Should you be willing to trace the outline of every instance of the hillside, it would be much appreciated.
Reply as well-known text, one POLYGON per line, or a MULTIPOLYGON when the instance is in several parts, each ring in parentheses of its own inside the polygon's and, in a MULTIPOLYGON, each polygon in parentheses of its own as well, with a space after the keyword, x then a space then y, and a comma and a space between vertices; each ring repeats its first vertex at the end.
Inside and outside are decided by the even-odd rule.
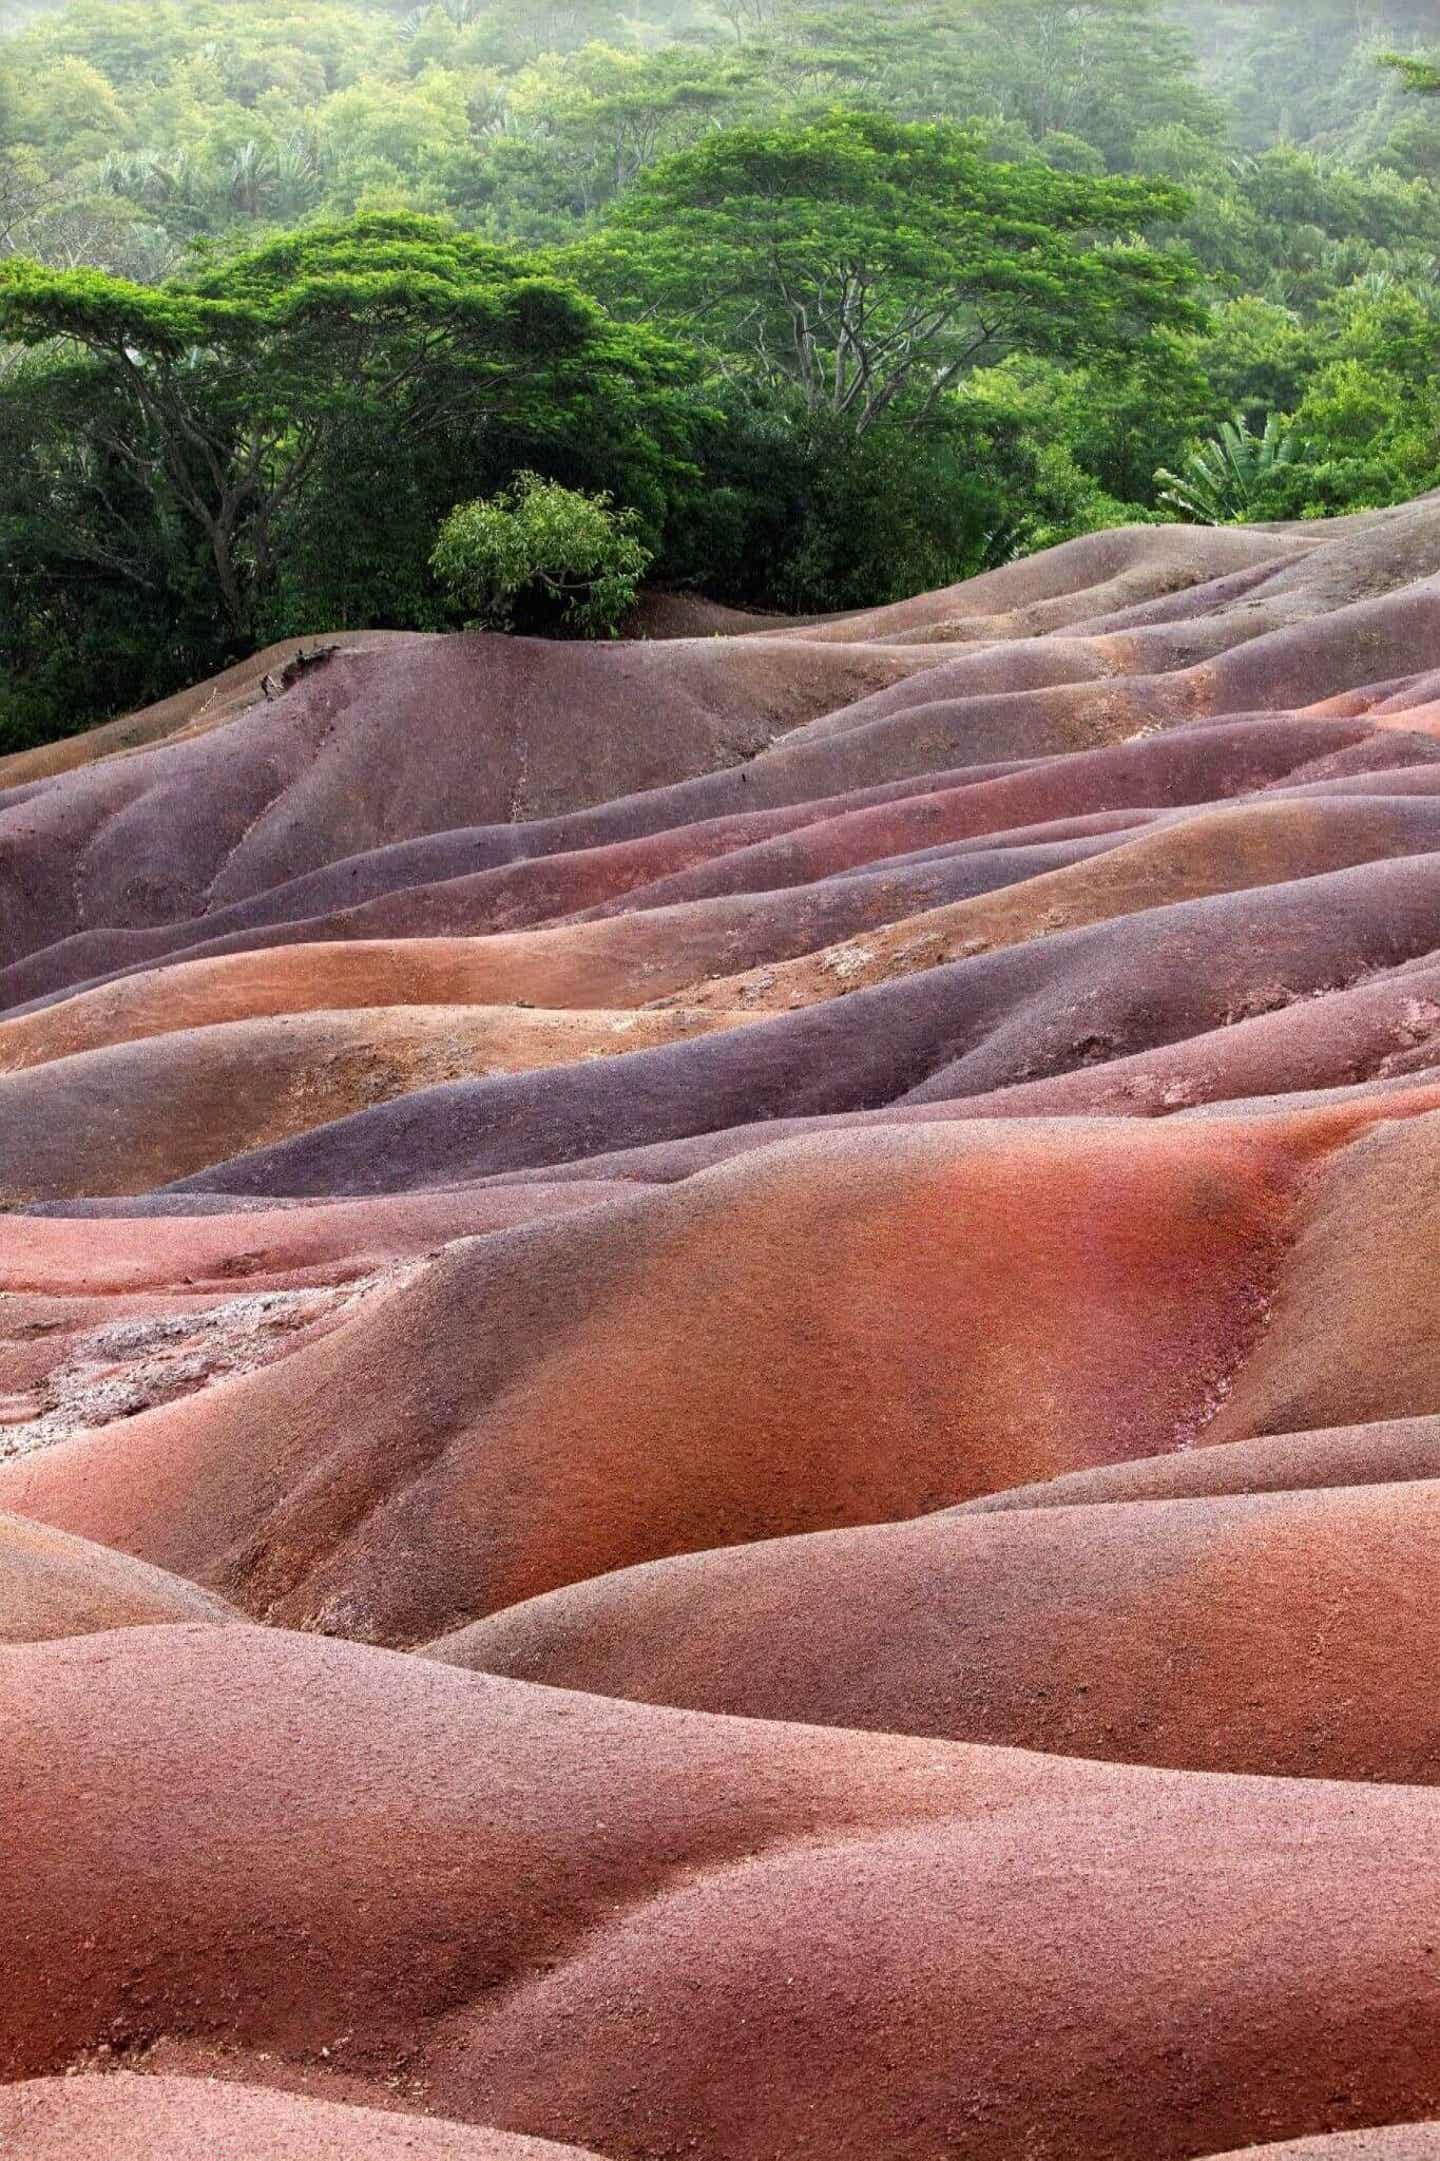
POLYGON ((1440 497, 1327 523, 1109 530, 899 604, 812 622, 654 617, 682 634, 592 646, 471 634, 333 638, 312 666, 246 671, 0 771, 0 1633, 8 1682, 0 1761, 0 2146, 41 2161, 399 2161, 934 2160, 1184 2161, 1259 2151, 1333 2161, 1427 2161, 1439 2154, 1440 1348, 1435 1332, 1440 1116, 1440 497))

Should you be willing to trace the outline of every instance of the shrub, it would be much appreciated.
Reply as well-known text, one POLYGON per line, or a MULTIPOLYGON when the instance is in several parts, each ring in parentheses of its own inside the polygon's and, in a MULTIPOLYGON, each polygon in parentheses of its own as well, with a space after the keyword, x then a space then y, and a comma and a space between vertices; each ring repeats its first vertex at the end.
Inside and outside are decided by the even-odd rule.
POLYGON ((1281 475, 1305 462, 1305 444, 1288 417, 1272 412, 1260 434, 1251 428, 1242 412, 1223 426, 1218 435, 1192 452, 1180 474, 1162 468, 1156 475, 1160 503, 1185 522, 1215 526, 1257 518, 1281 475))
POLYGON ((613 636, 632 605, 652 554, 636 536, 634 512, 615 508, 608 493, 587 494, 525 471, 495 496, 458 505, 443 521, 430 563, 451 598, 478 624, 489 629, 559 630, 580 636, 613 636))

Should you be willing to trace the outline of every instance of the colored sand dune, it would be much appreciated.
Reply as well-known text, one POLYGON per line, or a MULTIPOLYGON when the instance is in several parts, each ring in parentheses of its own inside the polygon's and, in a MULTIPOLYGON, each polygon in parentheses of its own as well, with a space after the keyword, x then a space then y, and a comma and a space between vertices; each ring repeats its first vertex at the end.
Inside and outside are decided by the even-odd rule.
POLYGON ((261 666, 0 771, 0 1815, 0 2062, 0 2150, 45 2161, 400 2161, 936 2161, 1436 2160, 1440 2140, 1440 499, 1321 525, 1107 532, 891 609, 799 626, 674 610, 682 635, 597 647, 473 637, 357 636, 266 699, 261 666))

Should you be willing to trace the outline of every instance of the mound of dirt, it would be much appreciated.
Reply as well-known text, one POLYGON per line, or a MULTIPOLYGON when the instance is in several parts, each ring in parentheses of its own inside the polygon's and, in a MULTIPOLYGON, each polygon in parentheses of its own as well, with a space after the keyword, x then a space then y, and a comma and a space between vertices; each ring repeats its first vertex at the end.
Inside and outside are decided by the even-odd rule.
POLYGON ((263 1630, 149 1629, 6 1652, 9 1738, 0 1796, 35 1828, 0 1854, 0 1939, 13 1977, 0 2010, 0 2063, 11 2078, 39 2078, 102 2049, 192 2072, 222 2055, 232 2075, 265 2084, 265 2070, 353 2102, 379 2093, 442 2117, 629 2153, 694 2150, 749 2160, 933 2156, 958 2122, 977 2161, 1053 2146, 1055 2124, 1081 2161, 1169 2161, 1226 2148, 1251 2125, 1395 2121, 1432 2105, 1437 1794, 1425 1788, 1160 1772, 956 1744, 679 1713, 471 1675, 424 1660, 263 1630), (1068 2038, 1065 2050, 1035 2047, 1036 2021, 1068 2038))
POLYGON ((0 1643, 28 1642, 147 1625, 240 1619, 234 1610, 189 1582, 168 1575, 120 1553, 19 1517, 0 1516, 0 1643))
POLYGON ((65 2161, 442 2161, 1018 2161, 1440 2161, 1440 1333, 1440 498, 1323 525, 1101 533, 946 591, 828 621, 780 622, 654 596, 613 646, 378 634, 261 656, 166 706, 0 768, 0 1666, 0 2150, 65 2161))
POLYGON ((217 2161, 221 2155, 242 2155, 248 2161, 418 2161, 586 2161, 578 2148, 443 2121, 326 2103, 213 2079, 116 2074, 30 2081, 0 2089, 0 2145, 11 2143, 31 2161, 166 2161, 217 2161))

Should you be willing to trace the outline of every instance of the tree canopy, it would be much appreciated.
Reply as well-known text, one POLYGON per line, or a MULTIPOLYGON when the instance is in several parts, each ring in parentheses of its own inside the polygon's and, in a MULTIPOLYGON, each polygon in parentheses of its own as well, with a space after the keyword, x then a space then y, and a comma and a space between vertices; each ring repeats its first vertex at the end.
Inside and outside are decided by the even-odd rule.
POLYGON ((652 555, 635 533, 635 513, 616 509, 607 493, 588 494, 524 471, 495 497, 457 505, 443 521, 431 561, 436 574, 458 604, 470 611, 484 628, 511 629, 524 608, 528 627, 558 627, 581 634, 613 635, 633 604, 652 555))
POLYGON ((302 510, 340 436, 370 414, 381 414, 413 444, 444 430, 458 437, 612 436, 633 403, 644 402, 650 440, 664 433, 664 406, 679 363, 653 336, 613 324, 594 302, 534 260, 413 214, 373 214, 342 225, 308 227, 188 280, 148 288, 92 270, 57 272, 19 258, 0 265, 0 335, 24 346, 48 346, 84 362, 95 407, 86 446, 95 468, 121 473, 200 536, 212 560, 218 598, 233 633, 249 634, 274 575, 278 522, 302 510))
POLYGON ((1433 96, 1440 95, 1440 65, 1418 56, 1388 53, 1382 56, 1383 64, 1399 75, 1407 89, 1418 94, 1433 96))
POLYGON ((1142 229, 1183 213, 1185 196, 1164 181, 1081 176, 987 159, 974 135, 947 123, 901 123, 879 115, 836 111, 807 127, 727 130, 664 162, 626 196, 593 245, 575 259, 618 307, 697 331, 719 355, 736 355, 797 393, 808 411, 823 409, 862 432, 894 411, 923 422, 963 374, 1016 350, 1064 351, 1076 358, 1135 345, 1159 324, 1194 324, 1195 269, 1183 255, 1142 244, 1142 229))

